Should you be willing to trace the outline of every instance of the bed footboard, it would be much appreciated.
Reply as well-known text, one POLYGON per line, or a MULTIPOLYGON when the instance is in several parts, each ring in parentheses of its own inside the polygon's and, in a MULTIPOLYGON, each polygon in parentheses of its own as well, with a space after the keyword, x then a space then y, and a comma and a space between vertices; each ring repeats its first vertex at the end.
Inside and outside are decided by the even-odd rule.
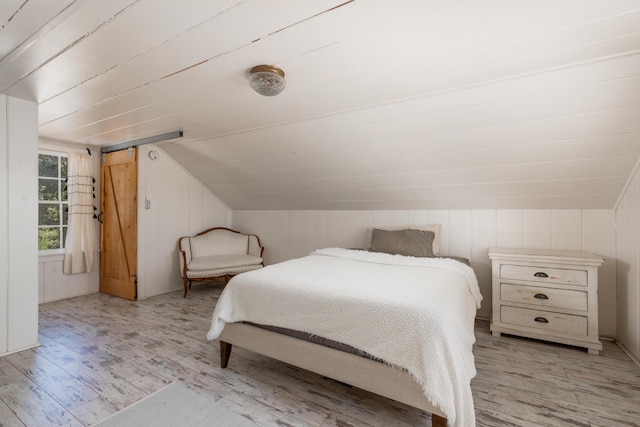
POLYGON ((232 323, 226 325, 220 337, 220 347, 221 367, 225 368, 228 364, 232 348, 232 344, 337 380, 432 413, 432 427, 446 427, 447 421, 442 412, 429 403, 421 389, 408 373, 379 362, 270 331, 246 324, 232 323))

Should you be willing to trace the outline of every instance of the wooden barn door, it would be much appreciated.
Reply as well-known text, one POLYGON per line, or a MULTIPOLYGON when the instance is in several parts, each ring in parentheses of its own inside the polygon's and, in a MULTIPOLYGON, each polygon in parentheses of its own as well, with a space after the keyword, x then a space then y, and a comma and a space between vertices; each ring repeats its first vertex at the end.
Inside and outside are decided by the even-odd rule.
POLYGON ((135 300, 137 296, 137 163, 135 147, 129 149, 103 154, 101 165, 101 200, 102 210, 100 266, 100 278, 99 291, 131 300, 135 300))

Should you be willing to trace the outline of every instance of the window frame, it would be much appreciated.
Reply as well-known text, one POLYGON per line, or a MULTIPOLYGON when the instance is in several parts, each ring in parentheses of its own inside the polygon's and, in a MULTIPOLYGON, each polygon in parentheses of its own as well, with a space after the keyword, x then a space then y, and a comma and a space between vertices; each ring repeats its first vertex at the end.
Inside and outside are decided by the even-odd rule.
MULTIPOLYGON (((61 169, 62 164, 60 158, 68 159, 67 152, 43 149, 38 149, 38 156, 42 155, 46 155, 58 157, 57 177, 44 177, 40 175, 40 170, 38 170, 38 223, 37 227, 38 231, 38 251, 39 255, 54 255, 64 253, 64 244, 65 230, 68 230, 68 195, 66 200, 62 200, 63 189, 66 184, 66 177, 61 176, 61 169), (39 230, 43 228, 57 228, 60 232, 60 247, 52 249, 39 249, 39 230), (40 206, 43 204, 57 204, 60 209, 60 213, 58 225, 40 225, 40 206), (58 201, 48 200, 40 200, 40 179, 56 180, 58 184, 58 201), (67 220, 65 222, 65 216, 67 216, 67 220)), ((67 174, 68 172, 68 161, 67 163, 67 174)))

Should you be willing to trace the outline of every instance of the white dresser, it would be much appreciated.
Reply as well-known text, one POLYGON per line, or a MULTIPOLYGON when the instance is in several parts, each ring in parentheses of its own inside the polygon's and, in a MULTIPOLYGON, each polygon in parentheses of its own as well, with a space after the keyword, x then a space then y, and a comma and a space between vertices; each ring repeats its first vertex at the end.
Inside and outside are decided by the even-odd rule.
POLYGON ((602 347, 598 334, 598 268, 604 261, 602 257, 591 253, 529 249, 489 248, 489 256, 492 261, 492 308, 491 331, 495 337, 503 333, 573 345, 587 348, 590 354, 598 354, 602 347))

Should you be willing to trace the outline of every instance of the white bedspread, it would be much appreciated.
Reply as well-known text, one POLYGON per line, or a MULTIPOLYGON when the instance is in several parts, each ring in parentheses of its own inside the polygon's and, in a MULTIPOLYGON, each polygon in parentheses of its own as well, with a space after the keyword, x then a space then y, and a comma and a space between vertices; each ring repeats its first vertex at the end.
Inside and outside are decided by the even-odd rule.
POLYGON ((394 366, 406 369, 423 389, 428 400, 445 414, 451 426, 467 427, 476 425, 470 383, 476 373, 472 351, 474 340, 474 317, 482 299, 474 272, 470 267, 451 259, 419 258, 334 248, 316 250, 309 256, 272 265, 234 277, 225 288, 215 309, 211 328, 207 335, 208 340, 218 339, 226 323, 245 321, 297 330, 344 343, 362 350, 394 366))

